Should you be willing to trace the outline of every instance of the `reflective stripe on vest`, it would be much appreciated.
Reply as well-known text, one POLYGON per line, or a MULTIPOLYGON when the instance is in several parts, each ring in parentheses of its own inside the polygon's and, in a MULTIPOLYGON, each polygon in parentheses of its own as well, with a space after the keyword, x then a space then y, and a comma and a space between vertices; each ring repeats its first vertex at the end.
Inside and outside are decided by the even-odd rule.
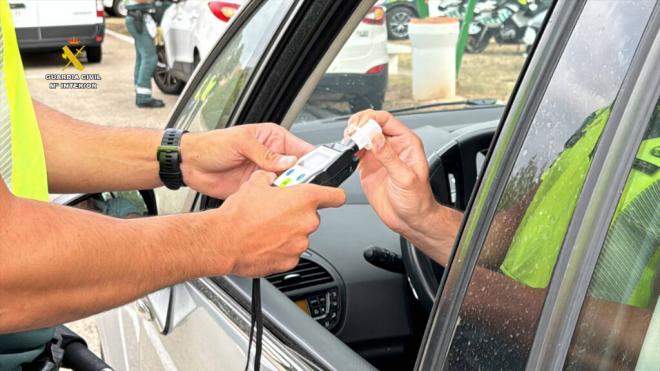
MULTIPOLYGON (((8 1, 0 0, 0 175, 13 194, 20 197, 48 201, 47 180, 43 147, 35 114, 25 78, 8 1)), ((54 328, 18 333, 0 335, 0 370, 13 370, 22 363, 31 361, 43 351, 45 343, 53 337, 54 328)), ((21 246, 14 246, 16 250, 21 246)))

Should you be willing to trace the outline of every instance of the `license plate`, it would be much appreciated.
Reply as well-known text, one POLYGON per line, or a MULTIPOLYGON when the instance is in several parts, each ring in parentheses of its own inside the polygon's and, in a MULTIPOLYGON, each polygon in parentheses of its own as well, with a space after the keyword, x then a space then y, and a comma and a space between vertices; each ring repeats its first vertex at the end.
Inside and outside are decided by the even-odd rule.
POLYGON ((21 3, 17 3, 19 4, 10 4, 10 6, 14 20, 15 24, 17 19, 20 19, 24 17, 26 12, 25 9, 25 5, 21 3))

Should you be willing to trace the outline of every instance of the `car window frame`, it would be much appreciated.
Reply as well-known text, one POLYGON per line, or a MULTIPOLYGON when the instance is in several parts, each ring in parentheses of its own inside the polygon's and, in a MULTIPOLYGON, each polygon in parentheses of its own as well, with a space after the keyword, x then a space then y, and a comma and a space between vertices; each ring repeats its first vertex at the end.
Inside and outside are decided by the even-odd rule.
MULTIPOLYGON (((504 117, 500 132, 495 141, 495 148, 487 160, 489 165, 468 208, 456 241, 453 254, 437 295, 435 304, 415 369, 440 369, 444 366, 458 323, 458 315, 476 267, 476 262, 480 254, 502 192, 529 128, 548 83, 552 80, 556 64, 566 52, 566 44, 573 32, 576 22, 582 15, 582 10, 588 0, 555 3, 538 42, 539 52, 533 55, 521 85, 515 90, 504 117), (448 278, 451 269, 459 269, 458 277, 452 281, 448 278), (550 49, 560 49, 553 60, 550 49), (542 84, 542 90, 533 84, 542 84), (531 84, 532 92, 527 91, 531 84)), ((627 77, 623 82, 613 104, 618 110, 618 116, 611 114, 596 150, 606 155, 622 111, 628 100, 621 97, 627 77), (611 134, 606 137, 606 130, 611 134)), ((600 175, 604 158, 594 159, 580 194, 578 206, 594 192, 594 182, 589 180, 600 175)), ((537 339, 551 330, 550 326, 542 326, 539 322, 528 358, 528 369, 545 369, 550 365, 542 363, 545 367, 536 368, 537 358, 532 359, 534 352, 539 352, 537 339)), ((563 279, 561 272, 554 271, 540 315, 551 309, 556 289, 563 279)), ((652 21, 650 18, 627 69, 627 76, 636 77, 632 70, 639 53, 644 35, 652 21)), ((571 231, 578 231, 584 215, 576 208, 565 236, 571 231)), ((565 254, 570 254, 573 249, 566 249, 566 239, 560 251, 559 260, 565 254)), ((555 322, 552 330, 567 329, 563 322, 555 322)), ((588 275, 584 288, 585 294, 591 275, 588 275)), ((547 351, 556 343, 546 343, 547 351)), ((621 187, 626 182, 624 177, 621 187)))
MULTIPOLYGON (((268 0, 251 0, 244 4, 240 10, 230 22, 225 31, 208 55, 199 65, 192 75, 178 99, 173 110, 168 118, 166 128, 172 128, 177 127, 177 122, 186 106, 186 102, 193 98, 196 89, 205 77, 225 48, 268 0)), ((215 129, 233 126, 236 122, 237 113, 245 109, 245 100, 252 92, 254 88, 254 83, 260 79, 267 63, 271 59, 274 46, 279 43, 283 35, 283 31, 286 30, 302 5, 302 1, 295 1, 271 38, 261 41, 267 43, 262 54, 259 58, 254 70, 243 87, 226 123, 222 126, 216 125, 215 129)))
POLYGON ((484 164, 483 176, 478 179, 471 198, 467 206, 444 274, 439 286, 415 366, 415 370, 439 369, 447 356, 456 326, 456 320, 489 228, 495 213, 497 201, 501 197, 513 166, 543 96, 575 25, 580 16, 586 0, 574 1, 554 2, 548 10, 548 16, 542 26, 530 56, 523 67, 504 112, 484 164), (462 272, 454 281, 449 278, 449 272, 456 269, 462 272), (462 248, 461 255, 457 257, 459 248, 462 248))
POLYGON ((551 280, 526 369, 530 370, 559 369, 563 367, 569 352, 573 337, 592 276, 602 249, 623 189, 652 114, 660 95, 660 72, 656 69, 660 62, 660 2, 656 2, 655 6, 643 33, 620 92, 613 105, 610 121, 602 133, 601 144, 596 149, 592 166, 587 176, 583 190, 567 233, 551 280), (618 124, 612 126, 612 119, 618 124))

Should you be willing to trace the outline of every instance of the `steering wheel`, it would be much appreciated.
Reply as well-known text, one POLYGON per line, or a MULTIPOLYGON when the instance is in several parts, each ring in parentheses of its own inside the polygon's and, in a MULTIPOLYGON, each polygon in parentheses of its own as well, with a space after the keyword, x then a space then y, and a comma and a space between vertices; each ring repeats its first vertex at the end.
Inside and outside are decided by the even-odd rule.
MULTIPOLYGON (((464 211, 468 204, 480 170, 494 134, 494 128, 476 131, 460 136, 429 156, 429 177, 433 193, 437 201, 443 205, 464 211)), ((426 255, 401 235, 401 251, 407 277, 413 293, 427 312, 431 311, 440 282, 445 269, 426 255)))

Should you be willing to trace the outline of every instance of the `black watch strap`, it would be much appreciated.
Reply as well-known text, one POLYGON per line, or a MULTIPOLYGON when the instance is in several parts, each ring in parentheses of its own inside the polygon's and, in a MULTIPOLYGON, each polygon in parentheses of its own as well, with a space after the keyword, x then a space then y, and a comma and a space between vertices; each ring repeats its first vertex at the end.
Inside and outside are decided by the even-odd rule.
POLYGON ((159 171, 159 175, 162 182, 168 189, 176 190, 185 185, 180 167, 181 161, 181 153, 180 149, 181 137, 188 131, 173 128, 169 128, 165 130, 161 144, 158 148, 157 153, 157 158, 160 167, 159 171))

